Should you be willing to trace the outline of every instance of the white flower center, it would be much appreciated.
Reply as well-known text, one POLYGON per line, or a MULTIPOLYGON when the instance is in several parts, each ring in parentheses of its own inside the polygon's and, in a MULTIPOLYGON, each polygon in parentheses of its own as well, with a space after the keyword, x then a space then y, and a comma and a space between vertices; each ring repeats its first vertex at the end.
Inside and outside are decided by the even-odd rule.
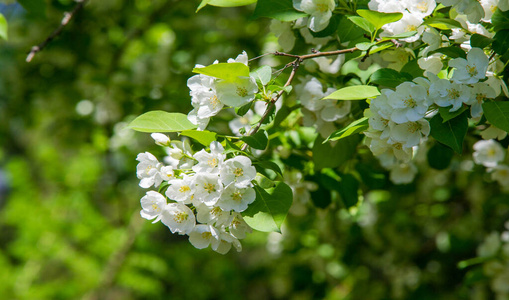
POLYGON ((176 223, 181 223, 187 220, 189 215, 187 213, 183 212, 180 212, 176 214, 173 219, 176 223))

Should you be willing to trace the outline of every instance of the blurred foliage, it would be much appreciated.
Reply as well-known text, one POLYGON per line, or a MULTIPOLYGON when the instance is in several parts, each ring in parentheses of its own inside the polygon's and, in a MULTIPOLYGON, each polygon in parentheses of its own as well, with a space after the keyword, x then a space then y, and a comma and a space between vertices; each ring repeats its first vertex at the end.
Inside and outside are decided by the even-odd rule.
MULTIPOLYGON (((0 11, 9 22, 9 42, 1 41, 0 56, 0 207, 0 299, 404 299, 469 299, 473 293, 489 298, 491 294, 480 279, 463 282, 469 269, 458 269, 457 262, 476 256, 475 250, 486 234, 502 227, 502 220, 509 220, 509 195, 500 193, 496 184, 485 184, 484 172, 458 172, 475 167, 453 159, 448 170, 424 170, 414 184, 396 187, 388 183, 386 172, 372 167, 378 164, 360 151, 355 157, 366 166, 358 171, 368 186, 360 186, 366 191, 359 205, 346 210, 335 191, 331 199, 321 199, 320 190, 313 194, 313 203, 296 202, 283 228, 283 235, 254 232, 245 239, 243 252, 220 255, 210 250, 197 250, 183 237, 173 235, 163 226, 152 226, 139 217, 139 200, 143 194, 135 174, 136 154, 148 150, 158 152, 148 134, 137 133, 124 128, 134 117, 150 110, 180 111, 186 113, 191 109, 186 83, 195 64, 209 64, 216 59, 223 61, 245 50, 252 57, 263 53, 274 36, 268 34, 268 20, 247 21, 255 7, 221 8, 207 6, 195 14, 199 1, 117 0, 90 1, 73 19, 61 34, 29 63, 25 63, 26 53, 43 40, 58 26, 63 14, 75 5, 71 0, 47 0, 46 15, 28 14, 18 3, 0 4, 0 11)), ((297 153, 301 144, 310 142, 304 131, 287 138, 297 153)), ((292 155, 284 163, 289 166, 304 165, 306 156, 292 155)))

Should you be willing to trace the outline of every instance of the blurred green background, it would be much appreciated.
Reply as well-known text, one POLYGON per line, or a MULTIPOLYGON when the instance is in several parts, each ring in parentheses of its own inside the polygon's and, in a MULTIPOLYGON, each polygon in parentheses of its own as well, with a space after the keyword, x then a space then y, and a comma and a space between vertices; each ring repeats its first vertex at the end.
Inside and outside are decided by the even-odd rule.
POLYGON ((500 229, 509 216, 509 197, 499 192, 495 184, 486 186, 480 172, 456 174, 460 166, 454 166, 448 171, 427 171, 410 186, 398 187, 375 183, 375 191, 367 193, 358 213, 350 214, 335 202, 325 209, 315 208, 309 202, 297 213, 290 214, 281 235, 255 232, 242 241, 244 249, 241 253, 231 252, 223 256, 209 250, 196 250, 184 237, 172 234, 161 224, 153 225, 139 216, 139 200, 144 194, 135 175, 137 153, 148 151, 161 156, 149 135, 124 128, 133 118, 149 110, 189 112, 191 108, 187 80, 195 63, 208 64, 217 59, 223 61, 246 50, 250 57, 264 53, 275 37, 268 32, 269 20, 249 20, 254 7, 218 8, 208 6, 195 14, 199 1, 121 0, 90 1, 75 17, 59 36, 29 63, 24 60, 31 47, 43 41, 58 25, 64 12, 72 9, 76 3, 69 0, 47 0, 46 15, 31 14, 15 3, 0 6, 9 23, 9 41, 0 44, 0 299, 469 299, 478 294, 483 299, 491 298, 486 280, 478 269, 458 269, 457 262, 476 256, 476 249, 488 232, 500 229))

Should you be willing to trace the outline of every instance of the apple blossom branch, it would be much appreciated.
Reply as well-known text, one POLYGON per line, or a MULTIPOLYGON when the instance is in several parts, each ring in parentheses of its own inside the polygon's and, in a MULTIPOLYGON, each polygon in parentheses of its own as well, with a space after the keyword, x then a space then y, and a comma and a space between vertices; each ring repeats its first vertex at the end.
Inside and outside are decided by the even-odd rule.
MULTIPOLYGON (((286 87, 290 85, 295 77, 295 76, 300 65, 304 60, 318 57, 338 55, 340 54, 351 53, 355 51, 360 50, 356 47, 351 48, 338 50, 322 52, 318 51, 312 51, 312 54, 300 55, 295 55, 277 51, 273 53, 264 54, 253 59, 253 60, 270 54, 277 56, 283 56, 295 58, 295 60, 284 67, 292 66, 292 70, 288 79, 283 87, 286 87)), ((277 102, 284 92, 284 89, 281 89, 268 103, 267 107, 263 115, 259 121, 254 128, 250 131, 248 135, 253 135, 256 133, 275 107, 275 103, 277 102)), ((244 144, 241 149, 245 151, 248 145, 244 144)))
POLYGON ((37 53, 41 51, 56 37, 62 32, 64 28, 70 21, 75 15, 78 11, 82 9, 88 0, 75 0, 76 4, 71 12, 65 12, 63 17, 58 27, 42 42, 38 45, 33 46, 28 54, 26 58, 26 63, 31 62, 35 55, 37 53))

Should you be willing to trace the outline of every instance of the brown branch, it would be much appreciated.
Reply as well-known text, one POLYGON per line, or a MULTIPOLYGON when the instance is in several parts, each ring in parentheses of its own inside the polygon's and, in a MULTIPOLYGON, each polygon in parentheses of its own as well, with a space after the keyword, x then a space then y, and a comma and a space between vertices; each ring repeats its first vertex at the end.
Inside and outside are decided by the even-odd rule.
POLYGON ((75 6, 71 12, 65 12, 63 17, 58 27, 42 42, 38 45, 33 46, 28 54, 26 58, 26 63, 31 62, 35 55, 37 53, 41 51, 56 37, 62 32, 64 28, 70 21, 75 15, 78 11, 82 9, 85 4, 88 0, 74 0, 77 2, 75 6))
MULTIPOLYGON (((283 87, 289 86, 292 82, 300 65, 304 60, 318 57, 327 56, 337 55, 347 53, 351 53, 359 49, 356 47, 352 48, 325 52, 321 52, 314 50, 312 54, 300 55, 295 55, 277 51, 273 53, 268 53, 277 56, 283 56, 295 58, 295 60, 284 67, 293 66, 292 71, 288 79, 283 87)), ((277 102, 284 92, 283 88, 270 100, 264 113, 260 120, 254 128, 250 131, 249 136, 254 135, 258 131, 265 120, 269 115, 277 102)), ((248 145, 244 144, 241 149, 246 150, 248 145)))

